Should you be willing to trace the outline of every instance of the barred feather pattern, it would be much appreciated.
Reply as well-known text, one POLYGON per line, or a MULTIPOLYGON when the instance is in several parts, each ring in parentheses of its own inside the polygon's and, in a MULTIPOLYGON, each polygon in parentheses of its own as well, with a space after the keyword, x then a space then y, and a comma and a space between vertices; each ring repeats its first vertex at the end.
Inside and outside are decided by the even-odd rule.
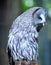
POLYGON ((17 60, 20 59, 18 60, 27 59, 27 61, 33 61, 31 60, 36 61, 37 61, 38 53, 38 41, 37 43, 36 38, 38 38, 38 33, 35 26, 34 26, 32 14, 34 12, 34 8, 30 9, 25 12, 16 18, 12 25, 12 26, 9 32, 8 41, 7 47, 9 47, 11 51, 11 54, 14 60, 17 60))

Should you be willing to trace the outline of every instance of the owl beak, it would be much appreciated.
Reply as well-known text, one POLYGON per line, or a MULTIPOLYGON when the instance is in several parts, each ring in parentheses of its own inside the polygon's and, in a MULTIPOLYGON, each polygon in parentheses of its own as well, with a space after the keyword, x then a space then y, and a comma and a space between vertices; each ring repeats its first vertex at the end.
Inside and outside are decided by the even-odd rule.
POLYGON ((43 22, 43 27, 45 25, 43 22))
POLYGON ((43 26, 48 24, 45 22, 44 21, 43 26))

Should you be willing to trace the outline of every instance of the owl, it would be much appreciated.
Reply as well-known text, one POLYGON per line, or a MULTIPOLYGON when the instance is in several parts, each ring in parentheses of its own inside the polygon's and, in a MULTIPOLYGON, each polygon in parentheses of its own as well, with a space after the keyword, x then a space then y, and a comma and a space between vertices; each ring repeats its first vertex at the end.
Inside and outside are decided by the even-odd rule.
POLYGON ((37 64, 38 56, 39 55, 38 52, 38 34, 39 32, 46 23, 46 19, 47 15, 46 17, 47 13, 46 10, 44 8, 40 7, 35 7, 31 8, 26 11, 19 16, 14 20, 12 25, 9 31, 8 39, 7 50, 9 60, 9 64, 11 65, 15 65, 16 62, 16 65, 30 65, 28 64, 33 65, 31 64, 36 65, 37 64))

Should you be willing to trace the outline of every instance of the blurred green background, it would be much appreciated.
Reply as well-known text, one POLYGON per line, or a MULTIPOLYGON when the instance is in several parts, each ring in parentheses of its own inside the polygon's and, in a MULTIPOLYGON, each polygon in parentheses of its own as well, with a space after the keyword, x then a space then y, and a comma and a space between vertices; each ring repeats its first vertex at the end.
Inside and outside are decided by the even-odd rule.
POLYGON ((6 48, 8 37, 8 32, 12 24, 14 19, 23 12, 32 7, 38 6, 43 7, 47 10, 48 14, 47 19, 47 24, 39 33, 39 44, 38 42, 39 46, 39 61, 38 59, 39 65, 51 65, 51 0, 0 0, 0 65, 8 65, 8 58, 6 52, 6 48))

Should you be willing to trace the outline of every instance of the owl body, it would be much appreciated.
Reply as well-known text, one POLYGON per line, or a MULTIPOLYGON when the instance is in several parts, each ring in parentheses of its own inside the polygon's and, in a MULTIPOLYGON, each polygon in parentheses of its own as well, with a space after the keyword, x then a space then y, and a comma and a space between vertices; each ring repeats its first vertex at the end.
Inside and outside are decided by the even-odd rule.
POLYGON ((32 61, 37 62, 38 54, 38 40, 37 42, 38 36, 38 32, 36 26, 34 24, 34 14, 37 10, 41 8, 42 7, 35 7, 31 8, 16 18, 12 25, 10 30, 9 33, 8 39, 7 50, 8 52, 8 48, 9 48, 11 52, 10 53, 14 61, 18 61, 17 60, 21 61, 25 60, 28 61, 32 61))

